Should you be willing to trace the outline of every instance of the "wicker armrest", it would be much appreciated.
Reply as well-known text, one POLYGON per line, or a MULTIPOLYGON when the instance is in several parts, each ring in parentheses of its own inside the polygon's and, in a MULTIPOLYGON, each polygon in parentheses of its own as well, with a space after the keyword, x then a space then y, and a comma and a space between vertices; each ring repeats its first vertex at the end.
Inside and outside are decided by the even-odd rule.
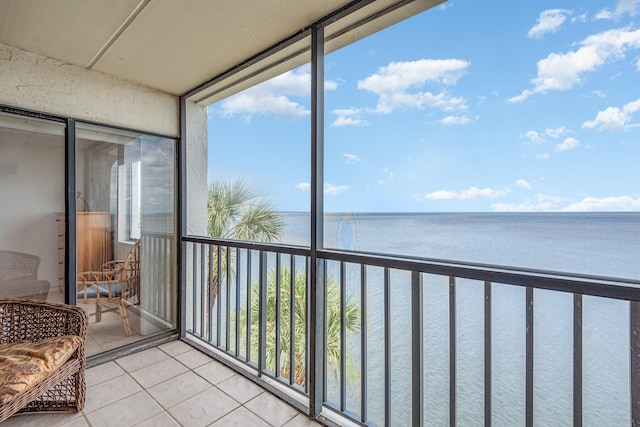
POLYGON ((85 340, 87 335, 88 323, 88 315, 82 308, 73 306, 48 302, 39 302, 30 300, 8 299, 0 299, 0 343, 9 343, 21 341, 36 341, 64 335, 76 335, 85 340))
POLYGON ((30 300, 0 299, 0 324, 1 332, 0 343, 13 343, 21 341, 39 341, 65 335, 75 335, 81 337, 80 343, 75 351, 63 365, 49 374, 39 382, 23 391, 4 404, 0 404, 0 423, 16 413, 62 411, 78 412, 84 407, 86 388, 85 374, 86 362, 84 350, 88 324, 88 317, 85 311, 79 307, 47 302, 39 302, 30 300))

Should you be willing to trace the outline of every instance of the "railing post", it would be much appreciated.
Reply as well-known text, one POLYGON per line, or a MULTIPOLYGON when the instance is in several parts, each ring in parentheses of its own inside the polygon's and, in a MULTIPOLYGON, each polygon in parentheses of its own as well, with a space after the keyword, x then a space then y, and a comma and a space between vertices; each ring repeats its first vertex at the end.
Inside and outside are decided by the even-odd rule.
POLYGON ((630 380, 631 394, 630 398, 631 402, 631 424, 635 427, 640 426, 640 335, 640 302, 633 300, 630 304, 630 347, 630 380))
POLYGON ((360 386, 361 394, 361 420, 363 423, 367 421, 367 375, 368 371, 367 356, 367 351, 368 347, 367 342, 367 274, 366 266, 363 264, 360 265, 360 283, 361 287, 360 304, 360 321, 361 325, 360 329, 361 337, 361 382, 360 386))
POLYGON ((258 347, 259 351, 258 358, 258 376, 261 377, 266 367, 266 334, 267 312, 267 263, 267 253, 264 251, 260 251, 259 272, 259 316, 258 347))
POLYGON ((574 314, 573 327, 574 327, 573 334, 573 423, 574 427, 581 427, 583 415, 582 406, 582 356, 582 294, 574 294, 574 303, 573 310, 574 314))
POLYGON ((526 382, 525 386, 526 390, 525 401, 526 399, 526 410, 525 419, 527 427, 533 427, 534 393, 534 375, 533 377, 534 366, 534 289, 528 286, 526 289, 526 353, 525 358, 526 372, 525 374, 526 382))
POLYGON ((419 271, 412 271, 412 277, 411 284, 412 290, 411 294, 412 342, 412 426, 420 427, 424 424, 423 405, 424 394, 423 387, 423 295, 422 276, 419 271))
POLYGON ((210 245, 206 246, 202 244, 201 246, 202 250, 200 261, 202 266, 201 280, 203 284, 201 288, 202 308, 203 317, 202 322, 208 322, 208 326, 203 326, 202 336, 206 336, 208 342, 213 342, 214 314, 214 306, 215 302, 213 294, 214 272, 214 258, 213 254, 214 248, 210 245), (205 275, 204 273, 206 264, 208 267, 208 274, 206 277, 206 284, 205 281, 205 275), (207 256, 205 259, 205 252, 207 256), (206 335, 204 332, 206 328, 206 335))
POLYGON ((391 426, 391 356, 391 325, 390 282, 391 282, 390 269, 386 267, 384 269, 384 293, 383 309, 384 325, 384 408, 384 414, 385 426, 391 426))
POLYGON ((281 326, 281 286, 280 280, 281 274, 281 255, 279 252, 276 256, 276 264, 275 301, 275 361, 274 374, 276 378, 281 376, 280 362, 281 342, 280 344, 281 338, 280 334, 281 326))
POLYGON ((456 415, 457 411, 456 406, 457 369, 456 362, 456 283, 455 276, 450 276, 449 279, 449 347, 449 361, 450 371, 449 394, 450 416, 449 425, 452 427, 456 427, 456 415))
POLYGON ((220 346, 221 328, 221 315, 222 307, 221 303, 222 275, 222 252, 221 245, 215 245, 216 253, 216 271, 216 284, 217 288, 216 293, 216 300, 214 301, 216 305, 216 346, 220 346))
POLYGON ((347 333, 346 328, 346 304, 345 300, 346 296, 346 266, 344 262, 340 262, 340 353, 340 411, 346 411, 347 378, 347 366, 346 362, 347 356, 347 352, 346 337, 347 333))
POLYGON ((492 307, 491 309, 492 298, 491 294, 492 288, 492 283, 489 281, 485 281, 484 284, 484 365, 484 393, 485 427, 490 427, 492 420, 492 322, 492 307))
POLYGON ((311 265, 310 316, 310 356, 309 360, 310 364, 309 380, 310 406, 311 414, 314 418, 321 412, 324 392, 324 357, 325 353, 324 342, 324 317, 325 305, 324 300, 325 284, 323 280, 325 266, 324 261, 320 259, 316 259, 311 265))

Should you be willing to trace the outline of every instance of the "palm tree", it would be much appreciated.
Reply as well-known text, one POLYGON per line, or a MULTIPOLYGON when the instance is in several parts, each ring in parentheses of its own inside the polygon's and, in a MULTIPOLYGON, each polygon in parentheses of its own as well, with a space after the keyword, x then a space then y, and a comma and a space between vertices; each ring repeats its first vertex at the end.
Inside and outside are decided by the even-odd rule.
MULTIPOLYGON (((269 242, 279 239, 284 223, 281 216, 268 201, 262 199, 256 194, 244 183, 238 180, 221 180, 211 183, 208 190, 207 209, 207 232, 209 236, 216 237, 243 240, 269 242)), ((213 271, 211 291, 212 302, 217 299, 219 281, 217 255, 217 247, 214 247, 215 261, 213 265, 213 271)), ((221 255, 222 271, 226 271, 226 252, 221 255)))
MULTIPOLYGON (((291 336, 290 319, 291 311, 291 291, 293 288, 294 296, 293 363, 293 374, 295 383, 302 386, 305 384, 305 372, 307 309, 306 299, 307 295, 306 271, 297 273, 292 287, 290 269, 283 268, 280 272, 280 287, 277 286, 277 278, 275 270, 269 270, 267 280, 266 323, 267 338, 266 343, 266 367, 286 378, 290 378, 291 336), (276 368, 276 320, 278 293, 280 302, 280 366, 276 368)), ((339 370, 341 357, 346 357, 347 367, 352 365, 348 354, 341 355, 341 312, 339 287, 332 276, 328 276, 326 283, 326 345, 327 367, 336 377, 339 370)), ((251 290, 251 316, 250 320, 251 348, 257 352, 259 336, 259 287, 255 283, 251 290)), ((345 329, 348 334, 360 332, 360 309, 358 303, 348 294, 345 298, 345 329)), ((241 336, 246 336, 247 308, 242 306, 240 313, 241 336)), ((258 354, 252 354, 250 358, 254 360, 258 354)))
POLYGON ((274 210, 272 205, 251 191, 247 185, 240 181, 223 180, 211 183, 208 190, 207 213, 207 231, 210 236, 216 237, 245 240, 270 242, 278 239, 282 231, 284 224, 280 214, 274 210))
MULTIPOLYGON (((280 238, 284 224, 280 213, 274 210, 271 204, 252 192, 246 184, 237 181, 218 181, 210 184, 208 192, 207 213, 207 231, 210 236, 215 237, 244 240, 270 242, 280 238)), ((306 329, 307 319, 306 291, 307 281, 305 272, 296 274, 293 287, 294 291, 294 306, 295 327, 293 332, 294 352, 294 378, 297 384, 305 384, 306 329)), ((338 284, 329 275, 326 285, 326 325, 327 365, 333 372, 337 372, 340 360, 340 294, 338 284)), ((268 273, 267 288, 267 330, 271 334, 266 347, 267 366, 275 368, 276 352, 275 338, 277 289, 276 271, 271 269, 268 273)), ((280 325, 280 374, 289 378, 289 364, 291 336, 289 323, 285 321, 280 325)), ((281 319, 290 319, 291 273, 284 267, 280 272, 280 311, 281 319)), ((259 306, 258 285, 253 285, 251 291, 251 343, 254 350, 258 350, 259 306)), ((360 330, 359 318, 360 308, 349 295, 345 300, 346 310, 344 322, 348 333, 354 333, 360 330)), ((213 271, 211 291, 212 301, 217 300, 219 283, 218 264, 218 249, 214 247, 213 271)), ((220 251, 220 267, 222 275, 226 270, 226 248, 220 251)), ((240 309, 243 328, 242 335, 246 337, 246 307, 240 309)))

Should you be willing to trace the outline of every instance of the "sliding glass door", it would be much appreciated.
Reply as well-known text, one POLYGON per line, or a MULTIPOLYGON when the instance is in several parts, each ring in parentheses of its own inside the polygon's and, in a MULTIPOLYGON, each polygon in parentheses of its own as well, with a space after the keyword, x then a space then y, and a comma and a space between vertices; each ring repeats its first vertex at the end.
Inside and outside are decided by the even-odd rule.
POLYGON ((88 354, 96 354, 176 327, 175 226, 175 140, 85 124, 77 124, 76 166, 77 297, 77 303, 86 308, 90 315, 88 354))

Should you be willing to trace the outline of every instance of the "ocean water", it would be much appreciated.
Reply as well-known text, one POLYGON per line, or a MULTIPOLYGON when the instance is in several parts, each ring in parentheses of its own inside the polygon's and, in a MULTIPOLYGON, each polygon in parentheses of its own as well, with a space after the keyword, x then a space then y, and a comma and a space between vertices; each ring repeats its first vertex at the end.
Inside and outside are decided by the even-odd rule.
MULTIPOLYGON (((640 213, 471 213, 375 214, 326 214, 324 228, 324 247, 530 269, 561 272, 570 275, 591 275, 640 280, 640 213)), ((583 420, 585 426, 630 426, 629 359, 629 306, 626 302, 593 297, 583 297, 583 420)), ((573 296, 566 293, 536 290, 534 296, 534 425, 547 426, 572 426, 573 296)), ((492 289, 492 421, 495 426, 516 426, 525 424, 525 288, 495 283, 492 289)), ((457 381, 456 385, 457 423, 462 426, 482 425, 484 418, 484 299, 482 282, 459 279, 456 292, 457 381)), ((425 425, 449 425, 449 333, 448 278, 429 274, 424 281, 424 395, 425 425)), ((348 336, 350 367, 347 385, 347 409, 355 414, 360 414, 360 377, 366 375, 368 387, 367 406, 368 419, 382 426, 384 417, 383 277, 380 269, 371 269, 367 274, 367 370, 363 373, 359 363, 360 343, 358 334, 348 336)), ((391 425, 410 425, 411 367, 410 334, 410 276, 401 272, 391 272, 391 425)), ((296 244, 309 244, 309 214, 285 213, 286 226, 283 241, 296 244)), ((346 273, 350 296, 359 301, 359 269, 348 267, 346 273)), ((329 372, 327 397, 330 402, 339 402, 338 376, 329 372)), ((330 273, 339 278, 338 266, 329 264, 330 273)))

